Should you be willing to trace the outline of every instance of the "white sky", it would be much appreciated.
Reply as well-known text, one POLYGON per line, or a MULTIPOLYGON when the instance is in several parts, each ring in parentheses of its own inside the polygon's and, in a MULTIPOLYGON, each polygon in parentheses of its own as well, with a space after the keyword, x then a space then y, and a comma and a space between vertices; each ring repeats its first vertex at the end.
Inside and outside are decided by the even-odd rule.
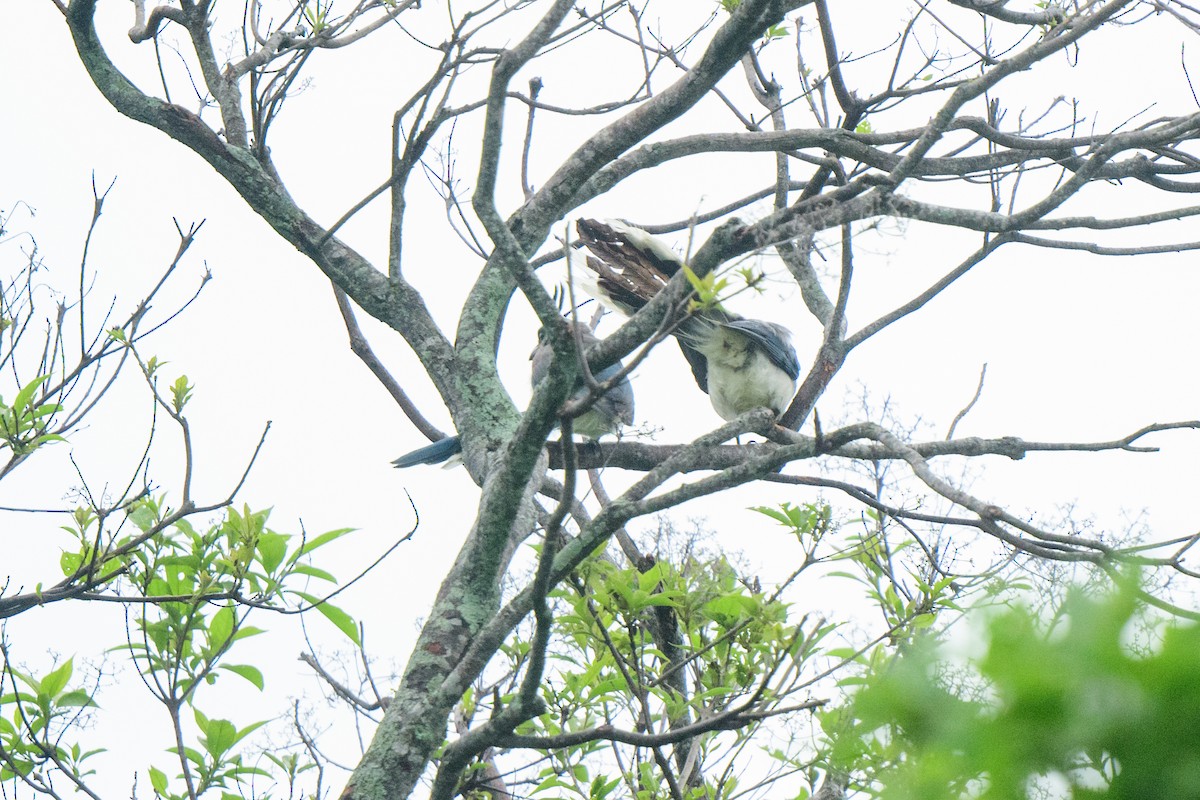
MULTIPOLYGON (((272 506, 274 527, 288 531, 357 527, 361 531, 331 555, 337 576, 347 579, 413 525, 406 489, 421 509, 421 529, 376 573, 342 598, 342 606, 367 622, 370 647, 381 659, 404 662, 417 625, 466 530, 476 491, 463 470, 392 470, 388 460, 424 442, 350 351, 327 282, 312 265, 284 243, 200 160, 156 131, 120 117, 100 98, 74 57, 65 24, 49 2, 22 4, 0 33, 0 105, 4 110, 0 207, 24 201, 38 211, 24 226, 35 233, 56 285, 75 282, 79 247, 90 213, 90 174, 103 186, 116 176, 91 265, 99 274, 96 297, 119 293, 127 310, 176 249, 172 221, 208 220, 175 283, 178 297, 190 293, 206 262, 216 276, 199 301, 148 348, 198 385, 189 411, 197 441, 197 498, 216 499, 229 487, 267 419, 274 423, 265 450, 240 497, 253 507, 272 506)), ((856 416, 840 402, 866 388, 877 403, 889 395, 899 419, 926 423, 918 438, 941 438, 952 417, 972 396, 981 363, 989 363, 985 394, 957 434, 1082 441, 1114 439, 1149 423, 1200 417, 1196 363, 1198 277, 1193 254, 1110 260, 1009 247, 918 314, 854 354, 819 406, 827 428, 856 416)), ((274 151, 293 195, 323 223, 337 218, 386 174, 390 117, 405 83, 383 48, 323 60, 312 87, 291 102, 274 135, 274 151)), ((981 496, 1016 510, 1049 513, 1077 501, 1079 513, 1112 527, 1144 508, 1158 538, 1194 533, 1200 440, 1195 433, 1158 435, 1162 454, 1034 455, 1021 462, 984 458, 973 488, 981 496)), ((1180 53, 1147 36, 1119 59, 1085 47, 1079 68, 1062 72, 1061 83, 1027 85, 1032 110, 1043 96, 1080 95, 1085 109, 1106 102, 1097 128, 1113 127, 1153 99, 1161 104, 1151 115, 1184 113, 1194 107, 1179 67, 1180 53), (1146 98, 1149 75, 1163 95, 1146 98)), ((889 222, 886 235, 859 250, 851 328, 910 296, 969 252, 971 243, 916 223, 889 222)), ((684 441, 720 423, 671 345, 662 349, 634 378, 639 420, 663 428, 656 441, 684 441)), ((728 549, 746 548, 766 580, 787 574, 789 545, 749 505, 813 500, 814 495, 775 487, 755 487, 681 509, 680 515, 713 517, 722 526, 717 540, 728 549)), ((7 635, 31 664, 46 663, 48 650, 88 655, 120 639, 120 614, 62 607, 29 613, 8 622, 7 635)), ((683 216, 707 197, 706 182, 737 179, 689 166, 641 175, 615 196, 590 203, 583 213, 658 223, 683 216), (682 213, 655 213, 665 194, 682 213)), ((110 403, 72 443, 70 451, 96 485, 125 480, 121 468, 144 441, 146 399, 131 390, 129 405, 110 403)), ((476 268, 462 247, 430 237, 411 245, 407 274, 430 294, 436 317, 451 326, 461 289, 476 268)), ((18 570, 25 585, 54 581, 60 540, 51 522, 7 514, 0 523, 1 574, 18 570)), ((62 506, 67 446, 56 447, 0 485, 0 506, 62 506)), ((445 429, 449 420, 399 337, 361 318, 375 345, 429 416, 445 429)), ((279 710, 282 694, 310 689, 293 634, 279 634, 259 652, 277 654, 280 674, 263 703, 279 710)), ((785 305, 799 301, 793 292, 749 301, 754 314, 790 324, 804 365, 820 340, 816 324, 785 305)), ((529 313, 518 310, 501 362, 518 402, 524 402, 533 325, 529 313)), ((347 227, 346 236, 359 250, 383 263, 386 203, 380 201, 347 227)), ((123 65, 140 56, 119 33, 130 25, 126 3, 101 3, 104 35, 123 65)), ((601 69, 567 73, 561 65, 547 76, 544 100, 564 99, 571 80, 606 79, 601 69)), ((1190 220, 1152 232, 1156 242, 1199 239, 1190 220)), ((564 135, 537 141, 548 163, 570 151, 576 140, 564 135)), ((413 231, 440 224, 443 209, 427 201, 414 211, 413 231)), ((176 488, 165 449, 158 478, 166 491, 176 488)), ((318 619, 310 626, 329 647, 341 646, 318 619)), ((456 146, 469 151, 469 124, 462 125, 456 146)), ((1092 214, 1141 211, 1096 206, 1092 214)))

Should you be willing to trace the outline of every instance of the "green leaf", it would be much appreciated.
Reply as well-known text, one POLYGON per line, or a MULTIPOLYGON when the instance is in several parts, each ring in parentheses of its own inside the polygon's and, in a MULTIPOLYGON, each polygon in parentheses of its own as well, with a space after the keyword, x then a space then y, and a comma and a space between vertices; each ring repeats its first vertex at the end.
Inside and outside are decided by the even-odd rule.
POLYGON ((165 796, 167 792, 168 780, 166 774, 152 765, 149 769, 149 775, 152 788, 159 796, 165 796))
POLYGON ((37 390, 49 377, 49 375, 45 375, 34 379, 19 391, 11 406, 14 412, 18 411, 22 411, 30 405, 34 394, 37 390))
POLYGON ((300 564, 292 568, 293 573, 304 575, 334 583, 338 582, 336 577, 327 571, 310 565, 300 564))
MULTIPOLYGON (((53 442, 64 442, 68 439, 58 434, 42 434, 37 437, 31 442, 31 446, 34 448, 40 447, 45 444, 53 442)), ((55 407, 56 410, 61 407, 55 407)))
POLYGON ((176 412, 181 412, 185 405, 190 399, 192 395, 193 386, 188 383, 186 375, 182 375, 171 385, 172 405, 176 412))
MULTIPOLYGON (((268 720, 263 720, 249 724, 237 732, 234 741, 235 744, 243 739, 251 733, 266 724, 267 724, 268 720)), ((255 771, 251 774, 263 774, 265 773, 255 771)), ((248 768, 241 771, 245 772, 252 772, 248 768)))
POLYGON ((234 673, 242 677, 257 687, 260 691, 264 689, 265 682, 261 671, 256 667, 249 665, 221 665, 220 669, 226 670, 234 673))
POLYGON ((355 528, 341 528, 324 533, 305 543, 290 560, 294 562, 299 558, 347 534, 355 531, 355 528))
POLYGON ((84 561, 83 555, 79 553, 75 553, 64 551, 60 557, 60 567, 64 576, 70 576, 75 574, 84 561))
POLYGON ((283 561, 287 551, 287 542, 289 538, 287 535, 270 532, 264 532, 259 535, 256 547, 260 561, 264 569, 268 574, 273 573, 283 561))
POLYGON ((357 623, 347 612, 328 602, 322 602, 320 598, 306 593, 298 591, 294 593, 303 599, 329 620, 357 645, 361 644, 357 623))
POLYGON ((912 626, 914 630, 921 630, 931 627, 936 621, 936 615, 929 613, 917 615, 912 621, 912 626))
POLYGON ((237 728, 231 721, 220 719, 208 720, 205 735, 201 737, 201 741, 207 751, 215 758, 220 760, 223 756, 233 745, 237 740, 237 728))
POLYGON ((39 406, 31 411, 29 415, 34 420, 40 420, 53 415, 61 411, 63 407, 59 404, 53 403, 47 403, 39 406))
POLYGON ((558 788, 564 788, 569 790, 574 788, 571 784, 561 779, 556 775, 551 775, 533 788, 531 794, 535 794, 549 789, 558 788))
POLYGON ((70 679, 73 671, 73 659, 67 659, 62 665, 45 676, 40 682, 39 690, 49 697, 56 698, 63 690, 70 679))
POLYGON ((56 705, 60 707, 96 707, 97 705, 92 697, 86 690, 81 689, 77 689, 63 693, 58 697, 56 705))
MULTIPOLYGON (((203 754, 191 747, 183 747, 183 753, 185 758, 195 764, 200 768, 203 769, 205 765, 205 760, 203 754)), ((170 748, 170 752, 177 752, 176 748, 170 748)))
POLYGON ((143 532, 148 532, 157 519, 157 509, 154 503, 148 498, 130 506, 126 512, 127 517, 137 528, 143 532))
POLYGON ((730 627, 743 620, 752 617, 759 609, 759 603, 752 598, 737 594, 730 593, 713 599, 704 605, 705 613, 721 624, 730 627))
POLYGON ((213 616, 209 624, 208 636, 210 644, 210 650, 214 653, 224 646, 233 634, 236 616, 232 607, 227 606, 219 609, 213 616))
POLYGON ((794 527, 797 525, 788 514, 778 509, 772 507, 758 506, 750 509, 775 520, 781 524, 788 527, 794 527))

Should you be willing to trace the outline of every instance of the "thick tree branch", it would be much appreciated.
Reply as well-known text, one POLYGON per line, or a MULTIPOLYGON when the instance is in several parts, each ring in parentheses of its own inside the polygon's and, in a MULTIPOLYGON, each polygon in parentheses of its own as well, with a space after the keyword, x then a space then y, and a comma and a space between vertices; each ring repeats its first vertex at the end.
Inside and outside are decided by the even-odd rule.
MULTIPOLYGON (((1030 441, 1017 437, 985 438, 971 437, 906 444, 903 452, 876 442, 868 443, 857 441, 868 436, 858 424, 824 434, 820 440, 794 432, 787 434, 792 444, 778 445, 769 442, 745 445, 727 445, 716 443, 701 448, 694 444, 662 445, 628 441, 613 443, 576 443, 579 462, 582 468, 608 467, 639 471, 655 469, 670 459, 687 455, 683 460, 672 462, 680 473, 726 469, 744 464, 769 452, 788 456, 785 462, 829 456, 867 461, 904 459, 904 452, 910 449, 926 459, 947 456, 978 457, 992 455, 1019 461, 1034 452, 1098 452, 1119 451, 1148 453, 1157 452, 1159 448, 1137 445, 1138 441, 1151 433, 1175 430, 1200 430, 1200 420, 1152 424, 1119 439, 1093 442, 1062 442, 1030 441)), ((561 468, 560 442, 550 442, 551 468, 561 468)))

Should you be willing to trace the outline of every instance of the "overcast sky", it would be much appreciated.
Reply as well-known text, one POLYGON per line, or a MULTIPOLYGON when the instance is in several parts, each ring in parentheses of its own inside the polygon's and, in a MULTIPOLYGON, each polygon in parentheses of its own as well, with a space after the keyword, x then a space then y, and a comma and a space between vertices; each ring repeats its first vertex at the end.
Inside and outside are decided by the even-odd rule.
MULTIPOLYGON (((90 181, 115 181, 93 253, 97 298, 120 297, 118 312, 127 311, 175 252, 174 218, 206 225, 174 282, 176 299, 190 294, 207 265, 215 277, 196 304, 147 348, 197 385, 190 413, 197 442, 198 499, 215 500, 231 485, 268 419, 272 434, 240 498, 253 507, 273 507, 272 524, 287 531, 357 527, 355 539, 331 555, 338 577, 348 578, 414 525, 406 490, 420 509, 421 530, 373 576, 341 598, 346 609, 369 622, 368 643, 381 657, 403 661, 434 590, 466 533, 476 490, 463 470, 392 470, 389 459, 424 442, 348 348, 328 283, 313 266, 280 239, 200 160, 162 134, 117 115, 99 96, 78 64, 60 14, 46 2, 21 4, 0 35, 0 107, 4 107, 0 208, 27 203, 37 216, 14 215, 14 230, 36 234, 53 286, 72 286, 91 206, 90 181)), ((1114 439, 1147 424, 1200 417, 1195 355, 1200 281, 1193 253, 1123 260, 1007 248, 917 315, 855 354, 819 407, 827 426, 860 418, 849 400, 866 391, 876 406, 888 398, 899 421, 922 425, 918 438, 941 438, 954 414, 971 398, 982 363, 989 364, 985 393, 957 434, 1074 441, 1114 439)), ((1076 502, 1080 517, 1119 527, 1143 510, 1159 538, 1196 532, 1194 493, 1200 470, 1200 439, 1195 433, 1158 436, 1162 454, 1037 455, 1015 463, 991 457, 974 466, 976 494, 1021 512, 1048 514, 1076 502)), ((331 222, 386 174, 390 117, 400 92, 388 85, 382 70, 347 60, 327 63, 281 121, 276 153, 289 186, 320 222, 331 222)), ((127 401, 110 404, 68 445, 59 445, 0 486, 0 506, 63 507, 68 453, 96 486, 121 482, 144 441, 147 398, 130 388, 127 401)), ((1174 49, 1153 47, 1147 38, 1143 50, 1112 58, 1087 49, 1061 86, 1030 87, 1031 101, 1069 92, 1093 103, 1115 97, 1097 127, 1115 125, 1153 98, 1164 115, 1194 108, 1174 49), (1132 90, 1149 75, 1165 76, 1150 99, 1132 90)), ((970 250, 966 242, 916 223, 891 223, 858 253, 859 294, 850 310, 851 328, 913 294, 970 250)), ((684 441, 720 423, 672 346, 659 351, 634 377, 639 421, 658 429, 656 442, 684 441)), ((745 548, 768 580, 786 574, 788 541, 746 506, 816 497, 776 487, 755 487, 681 509, 680 517, 712 517, 724 548, 745 548)), ((6 573, 21 563, 25 584, 54 581, 59 546, 54 521, 7 514, 0 526, 6 573)), ((116 642, 120 633, 72 624, 78 611, 59 608, 25 615, 8 623, 8 637, 23 646, 37 632, 71 630, 21 652, 35 663, 50 649, 68 652, 116 642)), ((464 276, 464 249, 426 244, 408 268, 429 295, 437 318, 452 328, 464 276)), ((715 173, 666 172, 639 185, 651 198, 634 209, 602 197, 585 212, 657 223, 653 191, 690 194, 698 204, 715 173)), ((796 295, 781 281, 739 310, 789 324, 805 366, 820 340, 816 323, 795 311, 796 295)), ((362 318, 375 344, 432 420, 446 429, 449 419, 397 336, 362 318)), ((501 363, 518 402, 525 402, 532 316, 518 307, 501 363)), ((377 258, 386 250, 385 203, 378 203, 345 231, 360 251, 377 258)), ((128 4, 108 2, 100 5, 113 51, 127 57, 128 4)), ((274 647, 285 675, 304 676, 294 638, 274 647)), ((170 446, 158 456, 162 489, 175 489, 170 446)), ((1188 221, 1153 234, 1165 241, 1198 238, 1188 221)), ((416 224, 441 219, 440 207, 417 211, 416 224)), ((573 142, 547 142, 546 157, 568 151, 573 142)), ((4 264, 14 264, 11 245, 5 244, 4 264)), ((121 624, 110 609, 105 624, 121 624)))

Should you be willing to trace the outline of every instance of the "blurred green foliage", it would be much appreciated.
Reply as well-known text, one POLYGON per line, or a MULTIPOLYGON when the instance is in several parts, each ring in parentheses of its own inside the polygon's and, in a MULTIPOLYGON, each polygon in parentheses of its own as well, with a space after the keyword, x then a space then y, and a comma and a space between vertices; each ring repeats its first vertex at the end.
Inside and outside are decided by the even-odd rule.
POLYGON ((1200 626, 1154 617, 1140 601, 1136 581, 1130 579, 1102 597, 1073 591, 1049 623, 1028 608, 1014 608, 993 617, 981 627, 987 650, 979 658, 957 659, 931 638, 918 642, 869 680, 850 705, 853 727, 834 741, 834 760, 850 773, 870 764, 877 780, 863 789, 887 800, 923 800, 967 796, 999 800, 1033 797, 1110 798, 1200 798, 1200 626))

